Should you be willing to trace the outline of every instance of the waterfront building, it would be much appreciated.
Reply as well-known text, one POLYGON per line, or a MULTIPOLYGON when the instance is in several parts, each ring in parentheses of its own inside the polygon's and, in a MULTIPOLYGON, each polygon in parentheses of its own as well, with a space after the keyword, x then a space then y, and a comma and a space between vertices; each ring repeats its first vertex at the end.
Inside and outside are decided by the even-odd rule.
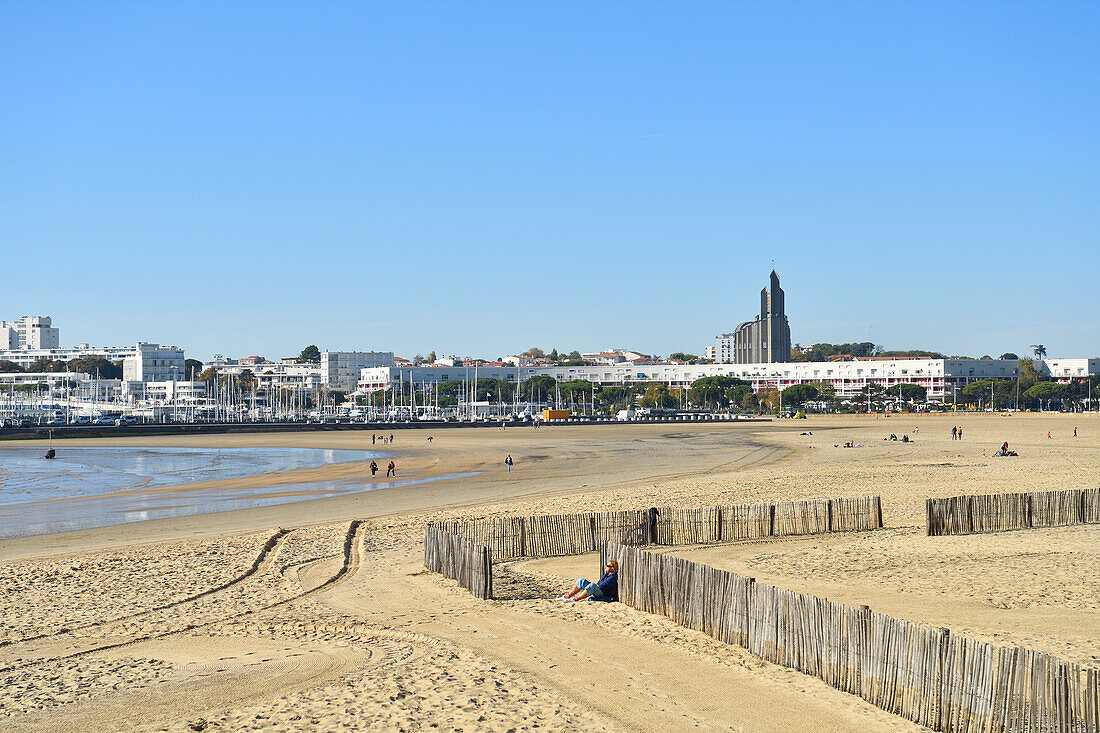
POLYGON ((52 318, 45 316, 24 316, 17 321, 0 321, 0 350, 49 349, 59 348, 59 329, 52 327, 52 318))
POLYGON ((123 359, 123 380, 129 382, 155 382, 178 381, 186 378, 184 351, 178 347, 139 342, 136 346, 133 354, 123 359))
POLYGON ((321 355, 320 370, 323 382, 329 389, 347 392, 352 392, 356 390, 361 370, 367 368, 395 366, 395 358, 393 352, 354 352, 322 351, 321 355))
POLYGON ((9 360, 25 369, 40 360, 67 362, 78 358, 100 357, 113 362, 123 362, 124 378, 128 367, 131 380, 143 381, 161 381, 165 379, 184 379, 185 361, 183 348, 144 342, 138 342, 135 346, 119 347, 94 347, 87 344, 81 344, 74 348, 55 348, 0 350, 0 360, 9 360))
MULTIPOLYGON (((683 388, 704 377, 727 376, 745 380, 755 391, 770 385, 781 390, 796 384, 823 383, 832 387, 840 399, 855 397, 870 384, 886 389, 897 384, 916 384, 925 388, 930 401, 950 401, 963 386, 984 379, 1015 379, 1019 361, 994 359, 914 359, 874 357, 847 361, 691 365, 647 362, 578 366, 532 366, 486 365, 477 367, 476 377, 499 379, 515 384, 539 375, 549 376, 559 382, 585 380, 600 386, 617 386, 658 381, 670 388, 683 388)), ((475 367, 382 367, 362 370, 357 391, 366 393, 412 383, 423 389, 435 384, 451 380, 473 380, 475 367)), ((1038 373, 1062 381, 1100 375, 1100 359, 1034 359, 1038 373)))

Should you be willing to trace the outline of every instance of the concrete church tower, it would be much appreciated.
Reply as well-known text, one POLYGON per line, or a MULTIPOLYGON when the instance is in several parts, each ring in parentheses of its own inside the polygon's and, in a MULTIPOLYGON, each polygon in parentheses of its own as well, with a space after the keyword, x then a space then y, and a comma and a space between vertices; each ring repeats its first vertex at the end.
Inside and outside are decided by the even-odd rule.
POLYGON ((790 330, 784 307, 784 292, 780 286, 778 274, 773 270, 770 275, 768 287, 761 290, 760 297, 761 306, 759 315, 755 320, 741 324, 736 330, 734 336, 734 363, 777 363, 790 361, 791 343, 790 330))

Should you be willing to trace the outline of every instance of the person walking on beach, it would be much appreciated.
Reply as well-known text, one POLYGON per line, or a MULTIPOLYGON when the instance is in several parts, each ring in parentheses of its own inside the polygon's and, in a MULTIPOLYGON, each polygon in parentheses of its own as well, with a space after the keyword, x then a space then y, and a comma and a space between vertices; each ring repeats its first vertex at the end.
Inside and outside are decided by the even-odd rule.
POLYGON ((1047 438, 1050 439, 1051 439, 1051 434, 1048 430, 1047 434, 1047 438))
POLYGON ((391 460, 388 465, 387 473, 387 477, 391 476, 396 477, 396 473, 395 466, 394 462, 391 460))
POLYGON ((392 434, 391 433, 389 437, 389 441, 392 445, 392 443, 394 439, 394 435, 392 434))
POLYGON ((1076 438, 1078 437, 1077 428, 1075 425, 1074 430, 1073 437, 1076 438))
POLYGON ((376 434, 372 434, 372 445, 375 445, 376 443, 377 436, 376 434))
POLYGON ((507 473, 510 473, 513 464, 513 460, 510 454, 505 458, 505 464, 507 468, 507 473))
POLYGON ((963 439, 963 429, 960 425, 958 428, 958 440, 962 441, 963 439))
POLYGON ((952 440, 957 440, 958 430, 957 426, 953 426, 951 432, 952 436, 952 440))
POLYGON ((372 479, 376 475, 379 469, 377 464, 373 459, 370 464, 370 468, 372 479))

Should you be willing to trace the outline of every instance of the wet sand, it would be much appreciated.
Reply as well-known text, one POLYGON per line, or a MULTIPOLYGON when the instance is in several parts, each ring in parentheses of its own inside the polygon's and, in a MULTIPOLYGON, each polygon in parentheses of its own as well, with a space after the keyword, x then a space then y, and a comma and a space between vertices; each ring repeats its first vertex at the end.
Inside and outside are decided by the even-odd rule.
MULTIPOLYGON (((764 580, 1004 643, 1022 643, 1082 661, 1096 663, 1100 595, 1095 574, 1100 526, 1076 527, 953 538, 926 538, 921 531, 925 496, 1100 485, 1100 420, 1093 416, 988 416, 834 417, 751 425, 664 425, 441 431, 430 446, 423 431, 398 431, 391 452, 402 476, 482 471, 475 477, 276 506, 0 542, 0 612, 6 622, 0 648, 0 717, 12 730, 241 730, 331 730, 372 725, 386 729, 492 730, 585 728, 600 730, 918 730, 856 698, 655 617, 614 604, 561 604, 549 599, 574 575, 596 573, 594 558, 561 558, 503 564, 494 579, 498 600, 481 603, 442 577, 422 572, 420 539, 425 518, 490 512, 543 512, 869 494, 883 495, 886 531, 704 548, 676 548, 676 552, 764 580), (1022 455, 1014 460, 989 457, 1004 439, 1022 455), (882 442, 884 434, 915 434, 916 444, 882 442), (964 442, 950 441, 951 424, 964 424, 964 442), (505 475, 503 457, 510 453, 517 465, 505 475), (868 447, 834 449, 849 439, 868 447)), ((255 445, 369 449, 369 433, 144 439, 142 445, 255 445)), ((342 464, 286 473, 286 483, 361 477, 362 466, 342 464)), ((224 489, 211 482, 188 491, 224 489)))

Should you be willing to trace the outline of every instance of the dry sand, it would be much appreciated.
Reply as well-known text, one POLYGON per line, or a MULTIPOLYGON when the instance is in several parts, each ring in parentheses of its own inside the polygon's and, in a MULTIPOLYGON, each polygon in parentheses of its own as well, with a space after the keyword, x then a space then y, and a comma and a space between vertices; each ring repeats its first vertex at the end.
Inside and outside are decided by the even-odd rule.
MULTIPOLYGON (((1100 420, 1096 416, 970 416, 838 417, 748 425, 665 425, 439 431, 430 446, 423 431, 399 431, 392 452, 402 477, 484 470, 476 477, 293 504, 0 542, 0 720, 12 730, 336 730, 372 726, 386 730, 511 730, 515 729, 892 731, 920 729, 806 676, 762 662, 744 651, 617 604, 563 604, 550 600, 572 576, 597 573, 594 557, 504 563, 494 579, 498 600, 481 603, 446 579, 422 571, 420 537, 425 518, 466 514, 701 504, 878 493, 883 497, 886 531, 674 550, 681 554, 771 582, 1002 643, 1020 643, 1094 665, 1100 658, 1100 526, 927 539, 922 532, 924 497, 968 493, 1100 486, 1100 420), (1007 439, 1020 458, 989 457, 1007 439), (890 432, 916 437, 915 445, 881 441, 890 432), (964 425, 964 442, 950 441, 951 424, 964 425), (502 473, 507 452, 517 460, 512 475, 502 473), (833 448, 850 439, 867 447, 833 448)), ((370 447, 369 432, 146 438, 141 445, 370 447)), ((338 465, 246 480, 260 485, 366 475, 362 464, 338 465)), ((115 438, 97 444, 139 444, 115 438)))

